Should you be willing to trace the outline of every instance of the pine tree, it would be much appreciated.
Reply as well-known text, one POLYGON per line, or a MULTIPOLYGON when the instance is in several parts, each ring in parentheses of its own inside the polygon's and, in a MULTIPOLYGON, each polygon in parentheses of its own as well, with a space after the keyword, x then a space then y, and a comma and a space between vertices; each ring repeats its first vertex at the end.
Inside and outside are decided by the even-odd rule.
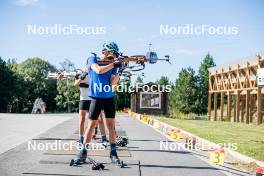
POLYGON ((161 76, 161 78, 155 82, 157 83, 155 84, 164 85, 169 85, 170 84, 169 79, 167 76, 161 76))
POLYGON ((196 80, 195 71, 191 68, 190 67, 186 69, 183 69, 180 71, 178 79, 177 79, 174 87, 172 93, 173 98, 172 103, 170 107, 171 110, 180 112, 185 113, 190 113, 194 111, 195 107, 195 103, 197 92, 196 80))
POLYGON ((217 64, 215 64, 212 56, 208 53, 204 59, 203 59, 199 68, 198 77, 198 90, 197 99, 195 104, 196 108, 195 112, 199 114, 202 114, 207 113, 208 99, 209 78, 209 73, 208 69, 211 67, 213 67, 217 64))

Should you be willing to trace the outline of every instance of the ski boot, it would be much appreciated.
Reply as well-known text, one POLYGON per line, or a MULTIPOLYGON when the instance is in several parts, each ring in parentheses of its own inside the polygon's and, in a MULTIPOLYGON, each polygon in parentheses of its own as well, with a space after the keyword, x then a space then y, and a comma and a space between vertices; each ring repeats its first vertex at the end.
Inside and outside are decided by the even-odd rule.
POLYGON ((101 142, 103 147, 106 148, 107 148, 109 141, 106 139, 102 139, 101 142))
POLYGON ((106 148, 107 148, 108 144, 108 141, 102 141, 102 146, 106 148))
POLYGON ((84 137, 82 135, 79 139, 78 141, 77 139, 77 143, 82 144, 83 144, 84 140, 84 137))
POLYGON ((79 154, 77 154, 75 158, 73 158, 70 162, 70 166, 77 166, 81 164, 86 163, 87 154, 87 150, 85 149, 81 149, 79 154))
POLYGON ((102 135, 101 140, 102 146, 105 148, 107 148, 109 141, 107 139, 106 135, 102 135))
POLYGON ((115 151, 111 151, 110 154, 110 158, 113 164, 114 163, 115 164, 121 168, 123 168, 125 165, 122 160, 119 159, 117 155, 117 152, 115 151))

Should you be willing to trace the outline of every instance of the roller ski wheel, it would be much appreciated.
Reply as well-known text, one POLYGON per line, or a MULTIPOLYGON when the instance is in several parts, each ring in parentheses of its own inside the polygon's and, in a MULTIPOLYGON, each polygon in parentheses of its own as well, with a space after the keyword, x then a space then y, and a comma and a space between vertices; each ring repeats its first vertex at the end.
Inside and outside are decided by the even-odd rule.
POLYGON ((117 165, 118 167, 123 168, 125 165, 123 161, 119 159, 116 152, 111 152, 110 154, 110 158, 113 164, 117 165))
POLYGON ((105 166, 104 165, 100 163, 99 165, 98 163, 92 166, 92 170, 104 170, 105 166))
POLYGON ((101 163, 97 163, 96 161, 89 157, 87 157, 89 161, 90 164, 92 164, 92 170, 102 170, 106 167, 101 163))

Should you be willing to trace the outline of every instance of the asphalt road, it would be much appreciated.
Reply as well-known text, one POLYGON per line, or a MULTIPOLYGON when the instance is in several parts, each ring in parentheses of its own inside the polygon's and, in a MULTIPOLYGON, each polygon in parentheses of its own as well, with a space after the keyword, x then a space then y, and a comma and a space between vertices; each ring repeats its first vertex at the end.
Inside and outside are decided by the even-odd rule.
MULTIPOLYGON (((118 152, 121 159, 127 164, 127 168, 119 168, 109 162, 108 151, 89 151, 88 155, 97 161, 104 163, 106 170, 100 171, 91 171, 91 164, 85 164, 78 167, 70 167, 69 164, 70 159, 73 158, 76 152, 70 151, 29 150, 29 144, 35 141, 45 143, 59 141, 63 143, 68 143, 77 140, 78 136, 76 129, 78 122, 77 114, 73 115, 58 115, 71 119, 64 121, 62 121, 51 129, 34 136, 28 135, 31 139, 5 152, 0 155, 0 175, 36 175, 79 176, 86 175, 93 176, 97 175, 130 176, 200 176, 221 176, 226 174, 228 169, 222 169, 211 165, 194 154, 190 152, 182 150, 160 150, 160 142, 169 140, 167 138, 152 128, 141 122, 126 115, 119 115, 117 119, 117 132, 121 135, 125 135, 129 137, 129 143, 127 148, 120 148, 118 152)), ((240 173, 229 172, 229 175, 245 175, 240 173)), ((24 124, 26 128, 31 128, 29 124, 24 124)))
POLYGON ((0 154, 5 152, 25 142, 38 135, 59 124, 73 117, 72 114, 64 115, 66 114, 46 114, 42 115, 30 114, 6 114, 0 113, 0 154))

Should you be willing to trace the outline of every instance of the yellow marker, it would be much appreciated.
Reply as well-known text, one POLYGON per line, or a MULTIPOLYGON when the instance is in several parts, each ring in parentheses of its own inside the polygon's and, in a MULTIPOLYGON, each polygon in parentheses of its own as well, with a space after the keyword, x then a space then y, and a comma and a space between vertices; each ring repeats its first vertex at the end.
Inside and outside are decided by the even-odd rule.
POLYGON ((140 120, 143 121, 145 117, 145 115, 140 115, 140 120))
POLYGON ((149 118, 145 115, 143 115, 142 120, 143 122, 147 123, 147 118, 149 118))
POLYGON ((212 150, 209 152, 210 158, 210 162, 215 164, 222 165, 224 164, 225 152, 223 148, 219 148, 221 149, 216 149, 212 150))
POLYGON ((146 122, 148 125, 150 118, 148 115, 146 118, 146 122))
POLYGON ((148 121, 148 117, 146 115, 143 120, 146 124, 148 121))
POLYGON ((180 130, 173 129, 170 134, 171 138, 176 139, 180 139, 181 133, 180 135, 180 130))

